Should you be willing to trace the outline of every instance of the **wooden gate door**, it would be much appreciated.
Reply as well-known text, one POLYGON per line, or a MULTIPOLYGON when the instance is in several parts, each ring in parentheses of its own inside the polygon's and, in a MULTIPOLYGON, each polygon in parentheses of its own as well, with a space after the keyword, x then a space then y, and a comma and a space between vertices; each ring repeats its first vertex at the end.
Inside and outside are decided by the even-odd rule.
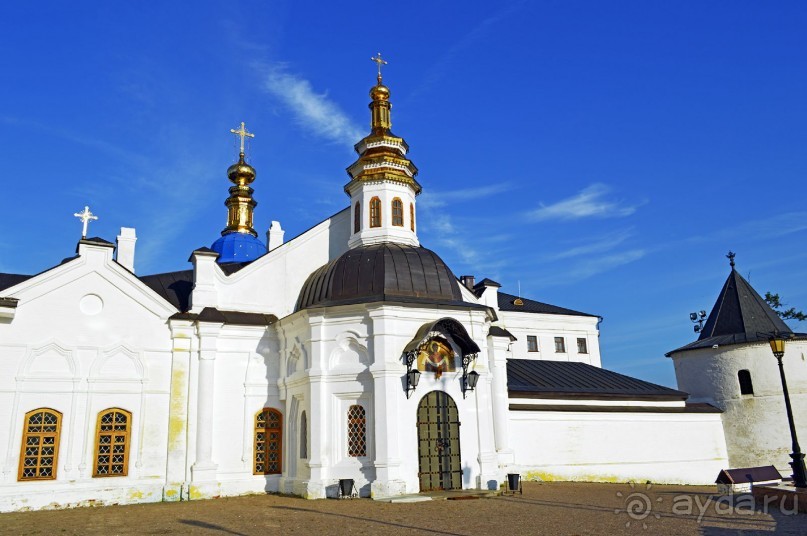
POLYGON ((432 391, 422 398, 419 404, 417 417, 420 491, 462 489, 462 470, 461 466, 459 430, 460 425, 456 403, 449 395, 440 391, 432 391))

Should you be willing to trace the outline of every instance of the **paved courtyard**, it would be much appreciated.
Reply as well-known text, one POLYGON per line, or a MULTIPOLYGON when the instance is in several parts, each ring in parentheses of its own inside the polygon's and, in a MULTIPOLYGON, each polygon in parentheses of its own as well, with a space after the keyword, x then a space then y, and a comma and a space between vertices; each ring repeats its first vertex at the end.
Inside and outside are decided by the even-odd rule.
POLYGON ((589 535, 635 534, 704 535, 768 534, 803 535, 807 530, 807 515, 785 514, 776 509, 765 512, 751 508, 751 500, 741 496, 733 502, 718 502, 712 487, 661 486, 569 483, 525 483, 523 495, 467 500, 436 500, 408 503, 385 503, 366 499, 309 501, 293 497, 265 495, 190 502, 101 507, 64 510, 0 514, 0 534, 105 534, 207 534, 211 535, 324 534, 447 535, 589 535))

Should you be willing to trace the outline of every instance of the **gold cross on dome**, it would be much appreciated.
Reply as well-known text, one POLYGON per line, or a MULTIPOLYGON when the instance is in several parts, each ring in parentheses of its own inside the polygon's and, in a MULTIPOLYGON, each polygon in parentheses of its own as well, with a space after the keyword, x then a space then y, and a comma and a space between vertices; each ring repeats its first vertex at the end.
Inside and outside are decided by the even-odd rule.
POLYGON ((98 220, 98 217, 91 213, 88 206, 85 206, 83 211, 79 213, 75 213, 74 216, 78 218, 82 221, 83 225, 82 235, 82 239, 86 238, 88 229, 88 223, 91 221, 98 220))
POLYGON ((370 59, 376 63, 378 68, 378 78, 379 82, 380 82, 382 75, 382 65, 386 65, 389 63, 381 58, 381 54, 382 53, 378 52, 376 57, 371 57, 370 59))
POLYGON ((230 132, 240 137, 240 154, 244 155, 245 151, 244 150, 244 146, 245 138, 250 137, 248 138, 253 138, 256 136, 252 133, 250 133, 246 130, 244 122, 241 122, 239 129, 230 129, 230 132))

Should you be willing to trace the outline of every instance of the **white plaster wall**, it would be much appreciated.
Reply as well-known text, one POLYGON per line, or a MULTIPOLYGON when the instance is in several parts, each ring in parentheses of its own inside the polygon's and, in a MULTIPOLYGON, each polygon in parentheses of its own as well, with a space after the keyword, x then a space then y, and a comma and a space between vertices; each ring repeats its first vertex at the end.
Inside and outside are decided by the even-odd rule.
MULTIPOLYGON (((406 368, 401 359, 402 350, 423 324, 448 316, 460 321, 481 348, 486 347, 486 313, 377 304, 328 308, 327 316, 321 315, 325 310, 304 311, 282 320, 279 324, 285 355, 294 352, 305 355, 294 360, 298 365, 285 369, 296 371, 281 380, 280 396, 287 401, 295 397, 305 401, 310 427, 309 460, 303 461, 306 470, 298 470, 281 484, 284 490, 313 498, 334 495, 338 478, 353 478, 363 495, 419 491, 416 417, 418 403, 429 391, 437 389, 447 392, 457 404, 462 424, 460 428, 464 487, 477 488, 497 479, 493 433, 490 385, 486 353, 482 352, 473 366, 481 375, 476 391, 463 400, 460 384, 461 370, 445 374, 437 381, 432 374, 423 374, 416 392, 407 400, 403 380, 406 368), (364 406, 367 417, 367 458, 347 457, 347 408, 356 402, 364 406)), ((299 448, 291 437, 287 443, 291 449, 299 448)), ((296 450, 292 450, 289 459, 296 456, 296 450)))
MULTIPOLYGON (((723 421, 731 467, 749 467, 774 464, 784 475, 791 475, 790 461, 791 441, 778 366, 767 343, 757 343, 700 349, 676 353, 672 355, 679 389, 691 393, 691 401, 703 401, 711 403, 724 410, 723 421), (755 392, 751 395, 741 395, 738 377, 738 370, 749 370, 755 392)), ((807 436, 807 341, 788 342, 783 360, 798 435, 802 444, 807 436)))
POLYGON ((350 232, 350 208, 342 211, 275 249, 229 277, 217 269, 212 282, 214 290, 206 305, 225 310, 234 310, 275 314, 279 319, 292 313, 303 284, 313 271, 347 251, 347 244, 350 232))
POLYGON ((349 245, 351 247, 388 242, 408 244, 414 246, 419 246, 417 234, 417 210, 414 191, 410 186, 388 181, 360 181, 352 183, 351 198, 351 218, 357 201, 361 202, 361 230, 357 233, 353 233, 353 218, 351 221, 349 245), (381 227, 369 227, 369 205, 372 198, 378 196, 381 203, 381 227), (403 206, 403 226, 392 226, 392 201, 396 197, 401 199, 403 206), (411 228, 410 204, 415 204, 415 232, 411 228))
POLYGON ((164 481, 167 440, 167 411, 171 348, 166 318, 176 311, 130 274, 112 262, 110 248, 82 245, 80 257, 3 292, 20 300, 13 318, 0 321, 0 463, 3 471, 0 483, 0 511, 93 504, 125 503, 160 500, 164 481), (63 413, 55 480, 17 482, 25 412, 39 408, 51 408, 63 413), (128 476, 122 477, 92 478, 96 423, 99 411, 116 407, 131 411, 128 476), (87 306, 87 295, 97 296, 103 306, 94 308, 87 306))
POLYGON ((726 467, 727 455, 719 414, 541 411, 510 411, 511 443, 514 447, 516 464, 512 467, 526 479, 619 482, 633 481, 672 484, 712 484, 719 471, 726 467))
POLYGON ((601 363, 599 343, 598 318, 594 317, 499 311, 497 324, 507 329, 518 339, 510 344, 511 358, 582 362, 599 367, 601 363), (566 353, 555 353, 554 337, 564 336, 566 344, 566 353), (538 352, 528 352, 527 341, 528 334, 538 336, 538 352), (586 338, 588 347, 588 354, 577 353, 577 338, 586 338))

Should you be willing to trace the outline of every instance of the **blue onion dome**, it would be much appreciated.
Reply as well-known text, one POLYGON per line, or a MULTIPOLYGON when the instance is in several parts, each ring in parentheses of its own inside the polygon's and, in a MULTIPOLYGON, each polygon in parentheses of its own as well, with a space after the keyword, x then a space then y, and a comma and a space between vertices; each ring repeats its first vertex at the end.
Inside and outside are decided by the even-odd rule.
POLYGON ((267 251, 266 245, 250 233, 232 232, 219 237, 212 245, 211 249, 219 254, 218 263, 243 262, 249 262, 255 260, 265 254, 267 251))

